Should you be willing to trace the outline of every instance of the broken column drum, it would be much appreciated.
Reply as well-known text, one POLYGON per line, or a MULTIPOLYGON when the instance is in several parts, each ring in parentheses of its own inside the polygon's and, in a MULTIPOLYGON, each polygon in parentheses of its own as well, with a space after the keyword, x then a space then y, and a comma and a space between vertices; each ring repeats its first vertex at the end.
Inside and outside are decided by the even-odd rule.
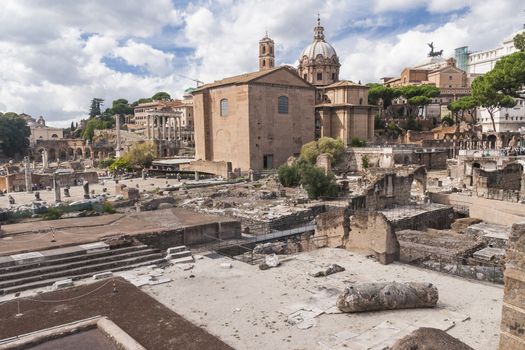
POLYGON ((360 312, 398 309, 415 308, 423 308, 434 307, 437 303, 439 297, 437 288, 432 283, 419 283, 411 282, 405 283, 389 282, 383 283, 373 283, 353 284, 345 288, 344 292, 338 297, 337 306, 342 312, 360 312))

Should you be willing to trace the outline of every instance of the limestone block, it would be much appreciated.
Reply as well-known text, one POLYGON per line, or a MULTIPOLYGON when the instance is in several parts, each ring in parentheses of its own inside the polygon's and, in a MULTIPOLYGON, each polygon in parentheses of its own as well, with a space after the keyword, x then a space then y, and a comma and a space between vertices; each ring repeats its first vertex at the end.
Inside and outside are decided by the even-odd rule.
POLYGON ((385 310, 397 309, 434 307, 437 303, 438 299, 438 291, 436 287, 430 283, 423 283, 409 282, 405 283, 391 282, 373 283, 353 284, 346 287, 343 293, 338 297, 337 306, 341 311, 350 313, 359 312, 385 310))
POLYGON ((336 273, 340 272, 345 271, 345 268, 339 265, 335 264, 330 264, 327 268, 320 270, 310 272, 309 275, 313 277, 318 277, 327 276, 336 273))
POLYGON ((110 271, 106 272, 105 272, 94 274, 92 278, 95 280, 103 279, 108 278, 113 276, 113 273, 110 271))
POLYGON ((58 281, 57 281, 53 283, 52 288, 53 290, 57 290, 67 288, 73 286, 73 282, 72 279, 66 279, 58 281))

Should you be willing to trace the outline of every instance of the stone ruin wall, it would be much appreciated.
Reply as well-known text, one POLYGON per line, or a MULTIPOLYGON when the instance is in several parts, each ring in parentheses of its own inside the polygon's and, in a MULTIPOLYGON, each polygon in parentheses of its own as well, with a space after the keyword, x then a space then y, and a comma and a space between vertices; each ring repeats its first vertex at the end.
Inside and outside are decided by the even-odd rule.
POLYGON ((474 190, 478 197, 513 202, 519 202, 525 195, 525 178, 521 164, 510 164, 501 170, 487 171, 477 168, 473 168, 473 182, 474 190))
POLYGON ((505 281, 504 297, 503 302, 499 350, 512 350, 525 349, 525 223, 513 224, 506 256, 505 281))
MULTIPOLYGON (((92 184, 98 183, 98 174, 94 171, 90 172, 78 172, 62 174, 58 174, 58 180, 61 186, 74 186, 76 180, 77 185, 81 185, 84 180, 92 184)), ((9 191, 25 191, 25 176, 24 171, 16 174, 12 174, 5 176, 0 176, 0 190, 5 191, 7 190, 7 181, 9 181, 9 191)), ((34 184, 39 184, 45 187, 53 187, 53 174, 31 174, 31 182, 34 184)))
POLYGON ((349 210, 343 208, 339 208, 319 215, 316 219, 316 229, 311 243, 317 248, 326 247, 343 248, 347 250, 367 255, 373 255, 383 264, 388 264, 399 259, 399 244, 395 235, 394 229, 383 214, 375 212, 357 211, 351 217, 349 210))

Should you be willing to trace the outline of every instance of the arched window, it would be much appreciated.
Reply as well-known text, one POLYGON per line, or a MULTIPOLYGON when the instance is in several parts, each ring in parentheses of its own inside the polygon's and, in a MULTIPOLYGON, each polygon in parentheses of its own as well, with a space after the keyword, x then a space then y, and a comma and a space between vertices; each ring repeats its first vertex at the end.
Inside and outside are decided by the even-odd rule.
POLYGON ((227 116, 228 114, 228 100, 226 99, 221 99, 220 102, 220 116, 227 116))
POLYGON ((265 54, 266 52, 266 47, 264 46, 262 46, 262 54, 265 54))
POLYGON ((52 136, 50 137, 54 138, 58 138, 58 135, 56 134, 52 134, 52 136))
POLYGON ((279 96, 278 99, 278 113, 281 114, 288 114, 288 97, 286 96, 279 96))

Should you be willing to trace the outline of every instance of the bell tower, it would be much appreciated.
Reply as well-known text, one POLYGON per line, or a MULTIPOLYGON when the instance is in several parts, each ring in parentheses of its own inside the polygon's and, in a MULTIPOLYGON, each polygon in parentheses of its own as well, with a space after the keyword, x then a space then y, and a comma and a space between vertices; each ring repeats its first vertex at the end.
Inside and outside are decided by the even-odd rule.
POLYGON ((274 47, 274 41, 270 38, 266 32, 266 36, 259 41, 259 70, 264 70, 274 68, 275 64, 274 47))

